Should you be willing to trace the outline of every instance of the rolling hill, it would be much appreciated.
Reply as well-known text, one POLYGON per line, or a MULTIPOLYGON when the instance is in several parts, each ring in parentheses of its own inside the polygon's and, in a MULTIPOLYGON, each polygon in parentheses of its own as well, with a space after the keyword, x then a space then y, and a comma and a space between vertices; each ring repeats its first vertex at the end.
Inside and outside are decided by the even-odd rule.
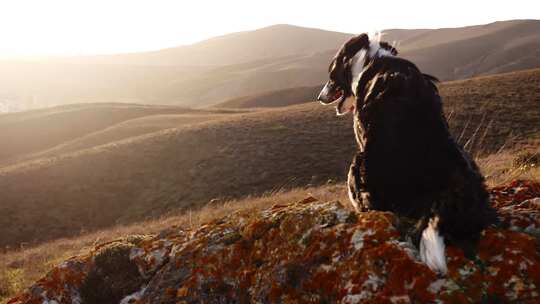
MULTIPOLYGON (((168 106, 150 106, 131 104, 81 104, 55 107, 47 109, 0 115, 0 142, 9 144, 4 145, 0 153, 0 165, 15 162, 29 154, 41 152, 59 145, 65 145, 76 139, 91 137, 93 133, 99 131, 104 132, 111 126, 142 117, 151 117, 155 115, 164 115, 194 113, 213 113, 209 111, 203 112, 184 108, 168 106)), ((166 125, 167 119, 162 119, 159 125, 166 125)), ((147 129, 156 130, 146 123, 147 129)), ((143 124, 139 124, 138 128, 143 128, 143 124)))
MULTIPOLYGON (((521 140, 534 137, 540 130, 540 115, 538 109, 540 102, 540 69, 529 70, 455 81, 444 82, 439 84, 439 89, 454 126, 459 126, 465 128, 462 136, 460 131, 457 135, 469 139, 478 128, 476 141, 469 142, 469 146, 482 146, 486 149, 486 143, 490 143, 488 150, 492 151, 502 144, 508 136, 516 136, 521 140), (486 142, 480 142, 480 136, 484 134, 485 128, 490 128, 482 140, 486 142), (521 120, 516 118, 519 116, 525 117, 521 120)), ((216 105, 217 108, 271 108, 314 101, 322 86, 304 87, 263 93, 259 95, 247 96, 230 100, 216 105)))
MULTIPOLYGON (((279 25, 257 30, 227 35, 200 42, 192 45, 153 52, 104 56, 60 58, 43 62, 0 62, 0 103, 4 100, 15 101, 29 107, 85 102, 130 102, 150 104, 166 104, 194 107, 210 106, 230 99, 263 94, 272 91, 319 85, 326 80, 328 63, 338 48, 352 34, 332 32, 286 25, 279 25)), ((540 20, 513 20, 463 28, 402 30, 398 29, 383 31, 383 39, 397 43, 401 56, 411 59, 425 72, 432 74, 443 80, 453 80, 497 73, 514 71, 540 67, 540 20)))
MULTIPOLYGON (((490 31, 475 37, 440 43, 439 44, 402 52, 403 56, 412 60, 424 71, 437 76, 442 80, 462 79, 482 75, 493 74, 540 67, 540 21, 532 22, 521 21, 505 27, 490 31)), ((494 26, 500 25, 495 22, 494 26)))
POLYGON ((319 109, 317 114, 308 109, 298 109, 249 114, 231 118, 170 129, 54 157, 34 160, 2 168, 0 172, 0 187, 3 191, 2 198, 4 203, 1 208, 2 245, 34 240, 45 235, 52 238, 78 233, 82 229, 91 229, 107 226, 118 221, 131 221, 162 214, 174 209, 191 207, 200 203, 205 203, 214 198, 234 197, 311 183, 322 183, 332 176, 339 176, 345 169, 347 165, 342 156, 350 154, 352 147, 352 133, 335 134, 346 121, 333 119, 333 114, 319 109), (344 143, 341 149, 325 144, 333 138, 341 138, 344 143), (335 155, 324 162, 316 161, 319 155, 335 155), (327 124, 321 125, 313 115, 324 117, 327 124), (304 117, 314 118, 307 126, 304 117))
POLYGON ((319 85, 320 86, 304 87, 299 87, 268 92, 257 95, 238 97, 215 105, 216 108, 257 108, 261 107, 265 108, 280 107, 314 101, 323 86, 319 85))
MULTIPOLYGON (((192 209, 204 205, 213 199, 235 198, 299 186, 324 184, 329 180, 343 180, 355 147, 350 118, 336 118, 333 109, 314 102, 286 107, 245 112, 203 111, 188 113, 176 108, 165 108, 178 113, 163 113, 164 109, 148 106, 145 113, 128 119, 125 112, 142 112, 137 105, 125 106, 123 118, 94 128, 72 127, 74 134, 51 128, 43 135, 49 124, 41 122, 49 110, 0 116, 0 121, 16 122, 24 118, 25 124, 10 126, 10 133, 19 134, 17 129, 32 125, 35 132, 27 131, 24 141, 31 142, 49 138, 55 142, 41 146, 42 152, 28 149, 21 161, 0 166, 0 188, 3 196, 0 211, 0 246, 58 238, 115 224, 133 222, 156 217, 172 211, 192 209)), ((538 136, 540 116, 539 101, 540 69, 445 83, 440 86, 454 135, 475 154, 481 151, 491 152, 524 144, 538 136)), ((70 115, 57 115, 54 122, 58 125, 80 121, 86 111, 72 111, 70 115)), ((80 106, 70 106, 66 109, 78 109, 80 106)))

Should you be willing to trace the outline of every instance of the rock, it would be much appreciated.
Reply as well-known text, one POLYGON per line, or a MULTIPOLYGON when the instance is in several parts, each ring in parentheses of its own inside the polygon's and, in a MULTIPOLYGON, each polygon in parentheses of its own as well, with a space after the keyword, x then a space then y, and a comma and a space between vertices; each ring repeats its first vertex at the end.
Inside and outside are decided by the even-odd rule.
POLYGON ((135 243, 127 239, 101 245, 86 255, 73 258, 55 268, 33 286, 7 303, 95 303, 98 298, 101 303, 334 303, 478 303, 507 302, 540 303, 540 260, 538 232, 540 228, 540 184, 526 181, 517 181, 492 189, 493 205, 499 210, 503 227, 486 229, 478 245, 477 255, 469 260, 458 247, 447 247, 448 275, 439 277, 418 260, 416 250, 400 239, 396 219, 392 213, 374 211, 356 214, 338 202, 321 202, 311 197, 289 205, 275 205, 254 215, 249 213, 238 213, 209 223, 195 230, 169 229, 158 235, 140 238, 135 243))

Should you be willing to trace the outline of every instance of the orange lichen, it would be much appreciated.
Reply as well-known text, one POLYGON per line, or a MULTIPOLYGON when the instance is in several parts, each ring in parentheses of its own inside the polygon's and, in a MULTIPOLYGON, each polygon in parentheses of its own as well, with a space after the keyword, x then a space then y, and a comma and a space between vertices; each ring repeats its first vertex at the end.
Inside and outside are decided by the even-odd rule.
MULTIPOLYGON (((538 232, 540 217, 540 184, 527 181, 517 181, 492 189, 493 205, 498 209, 503 227, 486 229, 482 235, 474 258, 467 257, 461 249, 451 246, 447 248, 448 274, 441 278, 417 259, 415 249, 403 241, 396 227, 396 218, 392 213, 375 211, 355 214, 337 202, 320 202, 311 197, 289 205, 276 205, 255 215, 238 213, 209 223, 195 230, 183 230, 173 228, 139 242, 132 251, 130 257, 137 265, 142 276, 149 279, 135 303, 171 302, 178 303, 209 302, 314 303, 424 303, 437 301, 444 303, 483 302, 539 302, 540 262, 538 232)), ((25 293, 8 303, 45 303, 53 299, 60 303, 66 303, 75 296, 92 265, 91 257, 81 257, 56 268, 25 293)))
POLYGON ((78 290, 81 286, 84 280, 88 274, 93 264, 89 256, 81 256, 83 257, 73 258, 63 263, 52 270, 43 278, 38 281, 31 288, 21 295, 9 301, 8 304, 15 304, 24 303, 31 304, 54 303, 53 300, 58 304, 68 304, 80 302, 78 290))

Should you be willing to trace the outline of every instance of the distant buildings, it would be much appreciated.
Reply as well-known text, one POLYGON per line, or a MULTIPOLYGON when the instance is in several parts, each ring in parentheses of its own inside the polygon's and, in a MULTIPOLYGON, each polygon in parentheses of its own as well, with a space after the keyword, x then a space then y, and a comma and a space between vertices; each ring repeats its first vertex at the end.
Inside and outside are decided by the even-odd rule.
POLYGON ((0 113, 6 113, 18 111, 15 108, 15 103, 10 100, 4 99, 0 99, 0 113))
POLYGON ((35 96, 24 98, 14 98, 10 96, 8 97, 0 95, 0 113, 5 113, 18 112, 28 110, 34 108, 35 102, 35 96))

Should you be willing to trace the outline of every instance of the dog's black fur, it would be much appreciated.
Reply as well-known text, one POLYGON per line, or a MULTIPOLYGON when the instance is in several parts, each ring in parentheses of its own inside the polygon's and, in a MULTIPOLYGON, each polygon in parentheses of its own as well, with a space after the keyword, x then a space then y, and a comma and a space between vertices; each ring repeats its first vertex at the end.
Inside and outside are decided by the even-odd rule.
POLYGON ((376 210, 391 211, 401 216, 414 219, 417 224, 411 235, 417 246, 422 232, 427 227, 429 219, 439 216, 438 229, 445 240, 459 242, 463 240, 476 240, 483 229, 496 221, 496 214, 489 204, 483 177, 475 163, 452 138, 442 107, 442 103, 436 85, 436 78, 422 73, 412 62, 395 56, 398 51, 383 41, 377 47, 392 55, 366 57, 355 93, 352 86, 352 67, 355 63, 353 57, 361 50, 369 50, 373 45, 365 33, 353 38, 342 47, 332 61, 329 72, 330 79, 319 100, 324 103, 332 103, 332 98, 339 99, 339 108, 345 98, 355 98, 353 110, 354 124, 359 150, 350 167, 348 183, 351 201, 361 210, 376 210))

